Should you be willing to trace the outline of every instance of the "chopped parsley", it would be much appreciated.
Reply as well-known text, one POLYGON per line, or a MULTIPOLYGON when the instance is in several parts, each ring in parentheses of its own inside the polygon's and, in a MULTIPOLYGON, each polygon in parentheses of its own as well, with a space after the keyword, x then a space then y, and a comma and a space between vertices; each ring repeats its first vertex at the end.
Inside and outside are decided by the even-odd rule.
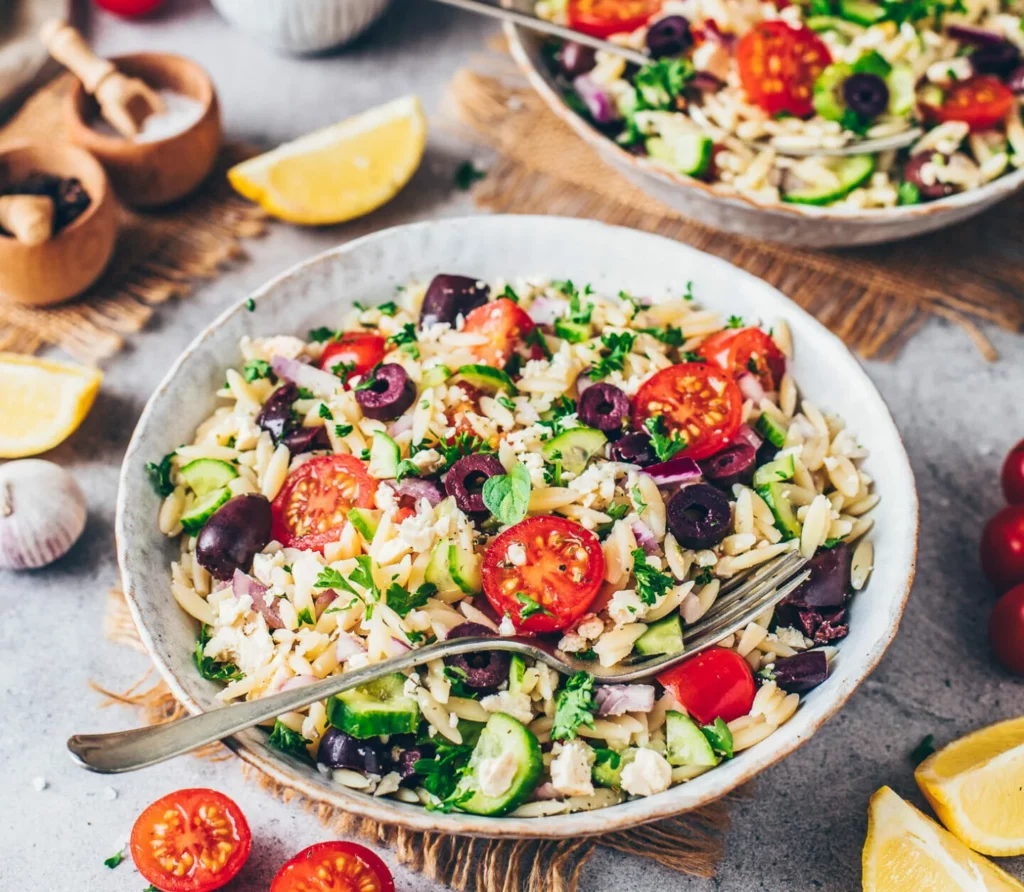
POLYGON ((922 762, 936 751, 934 744, 934 734, 929 734, 925 736, 909 754, 909 759, 915 767, 922 762))
POLYGON ((408 477, 418 477, 422 474, 419 466, 411 459, 402 459, 399 463, 396 469, 396 482, 400 482, 408 477))
POLYGON ((831 550, 843 542, 845 537, 833 537, 827 538, 821 547, 826 550, 831 550))
POLYGON ((636 578, 636 592, 641 601, 648 606, 654 605, 674 584, 674 579, 670 574, 663 573, 653 566, 647 563, 647 555, 641 547, 631 552, 634 562, 633 572, 636 578))
POLYGON ((270 746, 282 752, 306 762, 311 761, 307 747, 310 742, 299 733, 289 728, 277 718, 272 731, 267 741, 270 746))
POLYGON ((298 625, 305 625, 314 626, 316 622, 310 609, 307 607, 297 612, 298 625))
POLYGON ((703 586, 710 584, 713 578, 711 567, 703 567, 694 580, 694 584, 703 586))
POLYGON ((339 332, 324 326, 308 331, 308 339, 313 342, 322 343, 338 338, 341 334, 340 330, 339 332))
POLYGON ((399 331, 387 338, 385 344, 389 347, 400 347, 404 345, 413 345, 417 343, 416 328, 415 323, 405 323, 399 331))
POLYGON ((608 506, 604 512, 614 520, 621 520, 629 513, 630 505, 625 503, 622 503, 608 506))
POLYGON ((685 339, 681 329, 676 326, 667 325, 663 328, 652 327, 648 328, 640 328, 638 330, 651 336, 671 347, 679 347, 684 343, 685 339))
POLYGON ((486 171, 476 168, 472 161, 465 160, 457 168, 454 175, 454 182, 456 187, 462 191, 468 191, 473 185, 477 181, 486 176, 486 171))
POLYGON ((637 73, 634 79, 637 101, 636 110, 677 110, 676 103, 686 84, 694 75, 693 65, 686 58, 673 58, 654 61, 642 67, 637 73))
POLYGON ((744 321, 741 316, 731 315, 728 319, 726 326, 727 329, 739 329, 744 327, 744 321))
POLYGON ((410 611, 425 606, 428 599, 435 595, 437 591, 436 585, 429 583, 424 583, 412 593, 395 582, 385 592, 386 605, 393 610, 400 616, 404 618, 410 611))
POLYGON ((527 345, 539 348, 543 354, 544 358, 549 360, 552 358, 552 354, 542 333, 539 328, 532 328, 522 339, 527 345))
POLYGON ((604 348, 610 352, 592 366, 587 375, 594 381, 607 377, 612 371, 623 371, 625 364, 625 360, 634 345, 636 335, 631 332, 609 332, 601 335, 601 341, 604 348))
POLYGON ((354 361, 340 361, 331 367, 331 373, 340 378, 346 379, 356 372, 356 365, 354 361))
POLYGON ((608 763, 610 769, 614 770, 618 769, 621 763, 621 754, 612 749, 604 748, 594 747, 595 761, 595 766, 608 763))
POLYGON ((944 15, 948 13, 965 12, 966 8, 962 0, 881 0, 881 6, 884 12, 882 19, 892 21, 899 25, 906 21, 912 23, 925 19, 933 19, 935 23, 935 31, 941 31, 941 25, 944 15))
POLYGON ((376 383, 376 375, 382 363, 378 361, 372 369, 362 376, 360 382, 353 387, 353 391, 363 391, 371 389, 376 383))
POLYGON ((202 624, 194 653, 194 661, 201 676, 208 680, 227 682, 237 681, 244 677, 242 671, 232 662, 220 662, 204 655, 204 650, 211 638, 209 626, 202 624))
POLYGON ((533 598, 523 592, 517 592, 515 597, 521 606, 519 613, 520 621, 524 621, 537 614, 549 616, 555 616, 552 612, 541 605, 533 598))
POLYGON ((353 426, 350 424, 336 424, 334 428, 335 435, 340 438, 348 437, 353 431, 353 426))
POLYGON ((474 747, 468 744, 452 744, 446 741, 437 740, 434 759, 420 759, 414 764, 414 769, 421 778, 423 787, 440 801, 442 805, 434 807, 440 810, 448 810, 457 803, 451 801, 459 781, 466 772, 474 747))
POLYGON ((915 184, 909 181, 902 181, 897 188, 898 205, 902 206, 919 204, 921 201, 921 195, 919 187, 915 184))
POLYGON ((318 410, 318 414, 320 418, 327 420, 333 420, 333 414, 330 408, 324 403, 320 403, 318 410))
POLYGON ((314 588, 329 589, 348 592, 366 603, 366 616, 368 620, 372 615, 373 604, 380 600, 380 591, 373 577, 373 561, 369 555, 361 555, 355 558, 357 566, 349 575, 347 580, 339 571, 331 567, 325 567, 320 573, 314 583, 314 588), (353 587, 353 583, 363 589, 363 595, 353 587))
POLYGON ((651 437, 651 446, 660 462, 667 461, 687 446, 687 440, 677 432, 666 433, 667 427, 663 416, 655 415, 645 420, 644 425, 651 437))
POLYGON ((538 421, 538 425, 550 428, 552 438, 574 426, 573 422, 577 411, 577 405, 575 401, 564 395, 557 398, 553 403, 548 413, 549 417, 538 421))
POLYGON ((251 383, 257 380, 269 377, 271 367, 268 361, 257 359, 250 359, 243 365, 243 377, 245 381, 251 383))
POLYGON ((158 495, 165 497, 171 494, 175 487, 171 479, 172 467, 171 463, 174 456, 173 452, 164 456, 159 463, 151 462, 146 463, 145 468, 148 477, 153 488, 158 495))
POLYGON ((505 394, 501 394, 496 398, 499 405, 511 411, 516 411, 516 406, 513 400, 505 394))
POLYGON ((501 296, 510 300, 515 303, 519 304, 519 295, 512 289, 510 285, 506 284, 502 293, 501 296))
POLYGON ((245 301, 245 306, 246 310, 250 312, 254 312, 255 308, 255 302, 253 298, 250 298, 245 301))
POLYGON ((468 676, 466 670, 460 667, 454 666, 445 666, 443 670, 443 675, 449 682, 452 694, 457 697, 472 699, 477 698, 477 692, 466 684, 468 676))
POLYGON ((379 305, 378 309, 381 314, 388 317, 394 317, 398 311, 397 305, 393 301, 389 301, 379 305))
POLYGON ((687 301, 691 301, 694 299, 693 288, 693 284, 692 280, 688 280, 686 284, 686 288, 684 293, 682 296, 683 300, 687 301))
POLYGON ((314 395, 312 391, 307 388, 303 387, 297 387, 297 398, 305 400, 312 399, 314 395))
POLYGON ((567 680, 564 688, 556 696, 556 709, 551 734, 553 740, 575 739, 578 729, 582 724, 593 728, 593 717, 597 710, 597 704, 593 696, 594 678, 589 673, 582 671, 576 673, 567 680))
POLYGON ((643 499, 638 485, 634 485, 631 489, 631 498, 636 510, 638 514, 642 514, 644 510, 648 507, 646 502, 643 499))
POLYGON ((440 443, 435 447, 441 454, 444 459, 444 470, 447 471, 459 459, 469 455, 481 453, 486 454, 494 451, 486 442, 474 435, 466 432, 462 432, 456 435, 453 443, 440 443))
POLYGON ((119 866, 122 862, 124 858, 124 852, 122 850, 103 860, 103 865, 110 869, 113 869, 119 866))
POLYGON ((721 717, 717 717, 713 724, 702 726, 700 729, 712 748, 717 754, 726 759, 734 758, 734 745, 732 733, 728 726, 721 717))

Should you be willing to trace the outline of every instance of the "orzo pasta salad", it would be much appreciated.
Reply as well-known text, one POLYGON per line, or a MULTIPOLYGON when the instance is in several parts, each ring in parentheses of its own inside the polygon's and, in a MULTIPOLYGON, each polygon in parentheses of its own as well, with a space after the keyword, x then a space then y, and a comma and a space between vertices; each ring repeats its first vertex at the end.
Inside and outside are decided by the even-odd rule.
POLYGON ((550 64, 567 102, 604 132, 661 167, 710 182, 720 190, 769 204, 780 201, 854 209, 885 208, 929 201, 981 186, 1024 164, 1024 138, 1019 97, 1024 91, 1020 0, 612 0, 538 0, 537 14, 650 53, 654 61, 642 68, 578 44, 551 45, 550 64), (859 140, 895 136, 920 126, 925 133, 904 150, 833 157, 814 152, 841 148, 859 140))
POLYGON ((802 399, 787 366, 793 348, 785 321, 726 318, 697 306, 690 293, 650 296, 599 293, 584 283, 519 279, 488 284, 459 275, 438 275, 427 286, 408 285, 386 304, 351 309, 339 329, 318 328, 307 337, 242 338, 240 366, 228 370, 219 408, 196 431, 195 439, 149 467, 164 498, 158 522, 165 535, 181 538, 180 558, 171 565, 173 596, 202 625, 194 657, 201 675, 224 682, 221 700, 251 699, 380 661, 436 640, 468 634, 553 636, 561 649, 608 667, 631 656, 683 653, 685 630, 714 606, 722 581, 793 549, 812 559, 812 577, 784 603, 714 647, 641 684, 600 685, 585 671, 565 679, 543 665, 498 651, 437 660, 277 718, 268 742, 349 787, 437 809, 538 816, 607 806, 691 779, 765 738, 795 713, 803 693, 826 679, 835 643, 847 634, 847 602, 871 572, 872 479, 859 467, 866 453, 839 418, 802 399))

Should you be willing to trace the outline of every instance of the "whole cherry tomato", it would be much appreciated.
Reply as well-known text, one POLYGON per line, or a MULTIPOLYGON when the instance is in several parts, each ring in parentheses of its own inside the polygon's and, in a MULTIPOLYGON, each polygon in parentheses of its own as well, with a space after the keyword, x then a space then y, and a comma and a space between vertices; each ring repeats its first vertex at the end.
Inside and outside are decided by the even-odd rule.
POLYGON ((1003 492, 1008 503, 1015 504, 1024 504, 1024 439, 1010 451, 1005 460, 1002 469, 1001 479, 1003 492))
POLYGON ((395 888, 392 874, 381 858, 368 848, 357 843, 345 841, 331 841, 310 846, 300 852, 283 866, 272 882, 270 892, 394 892, 395 888))
POLYGON ((1024 585, 1018 585, 1008 591, 997 601, 990 618, 988 632, 994 654, 999 663, 1008 671, 1017 675, 1024 676, 1024 585))
POLYGON ((981 564, 986 577, 1000 594, 1024 582, 1024 504, 1007 506, 1000 511, 989 521, 984 530, 981 542, 981 564))
POLYGON ((164 0, 95 0, 97 5, 108 11, 123 17, 133 18, 147 15, 155 10, 163 4, 164 0))
POLYGON ((828 47, 814 31, 802 26, 794 27, 781 20, 771 20, 758 23, 740 40, 736 48, 736 59, 740 81, 751 102, 773 115, 783 112, 802 118, 810 116, 813 111, 813 89, 816 78, 832 61, 828 47))

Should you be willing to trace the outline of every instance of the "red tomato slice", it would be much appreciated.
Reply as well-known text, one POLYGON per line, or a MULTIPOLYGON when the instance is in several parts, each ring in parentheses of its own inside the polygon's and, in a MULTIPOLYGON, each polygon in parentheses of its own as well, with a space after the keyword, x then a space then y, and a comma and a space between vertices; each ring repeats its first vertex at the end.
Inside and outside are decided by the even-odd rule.
POLYGON ((176 791, 154 802, 141 813, 133 827, 130 839, 130 851, 136 867, 145 879, 164 892, 207 892, 222 887, 238 874, 248 857, 251 849, 251 832, 246 820, 238 806, 228 797, 212 789, 195 788, 176 791))
POLYGON ((324 348, 320 361, 320 369, 337 374, 347 382, 351 377, 363 375, 383 360, 386 350, 385 339, 379 335, 368 333, 353 332, 343 334, 336 340, 332 341, 324 348))
POLYGON ((394 892, 395 887, 392 874, 382 859, 368 848, 359 844, 345 841, 332 841, 308 846, 284 865, 272 881, 270 892, 394 892))
POLYGON ((678 433, 686 439, 688 446, 679 453, 697 460, 712 455, 731 442, 742 422, 742 395, 737 385, 725 371, 704 363, 682 363, 658 372, 641 386, 635 398, 633 425, 636 430, 645 430, 644 421, 655 416, 663 417, 668 432, 678 433))
POLYGON ((508 298, 500 298, 471 311, 465 320, 463 331, 485 335, 489 339, 487 344, 473 348, 474 353, 482 363, 501 368, 509 361, 519 343, 535 329, 535 325, 525 311, 508 298))
POLYGON ((786 368, 785 357, 768 334, 756 328, 741 329, 727 329, 710 336, 700 346, 697 352, 714 364, 738 378, 746 374, 754 374, 767 392, 776 390, 786 368))
POLYGON ((309 550, 321 550, 328 543, 336 541, 352 507, 371 508, 375 506, 376 481, 371 478, 362 462, 352 455, 331 455, 313 458, 303 464, 288 477, 272 504, 272 537, 285 546, 309 550))
POLYGON ((712 647, 660 675, 656 678, 701 725, 711 724, 719 717, 728 723, 749 713, 756 693, 756 684, 750 667, 745 660, 734 651, 719 647, 712 647))
POLYGON ((981 564, 985 576, 998 592, 1002 593, 1019 584, 1024 583, 1024 504, 1006 506, 991 519, 984 529, 981 541, 981 564))
POLYGON ((629 33, 646 24, 651 17, 661 8, 661 0, 569 0, 568 9, 569 25, 574 29, 597 37, 604 38, 616 33, 629 33))
POLYGON ((1005 460, 1001 474, 1002 489, 1007 502, 1014 504, 1024 504, 1024 439, 1010 451, 1005 460))
POLYGON ((570 626, 585 613, 601 588, 605 570, 604 556, 598 537, 577 523, 556 516, 537 516, 522 521, 499 535, 486 552, 483 565, 483 587, 488 600, 499 615, 509 615, 518 631, 532 633, 557 631, 570 626), (519 546, 511 556, 511 546, 519 546))
POLYGON ((807 27, 792 27, 779 19, 758 23, 737 44, 736 57, 741 83, 751 102, 773 115, 783 112, 802 118, 810 116, 813 111, 813 85, 817 77, 832 61, 827 45, 807 27))
POLYGON ((980 131, 992 128, 1003 121, 1015 101, 1013 93, 995 77, 987 76, 978 76, 954 85, 946 92, 943 104, 938 107, 927 107, 928 115, 941 122, 956 121, 967 123, 972 131, 980 131))
POLYGON ((96 0, 97 5, 106 10, 121 16, 131 18, 144 16, 155 10, 163 4, 164 0, 96 0))

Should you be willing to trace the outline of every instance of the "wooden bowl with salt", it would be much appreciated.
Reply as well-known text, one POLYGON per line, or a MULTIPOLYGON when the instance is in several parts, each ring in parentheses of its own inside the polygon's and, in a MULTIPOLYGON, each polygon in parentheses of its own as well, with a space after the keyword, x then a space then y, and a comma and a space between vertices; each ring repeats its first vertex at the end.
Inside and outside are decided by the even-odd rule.
POLYGON ((77 79, 68 97, 67 114, 70 139, 96 156, 106 169, 118 195, 126 204, 139 208, 153 208, 172 203, 192 193, 212 171, 222 140, 222 130, 219 103, 211 80, 205 70, 189 59, 165 53, 140 53, 112 59, 118 70, 126 75, 140 79, 158 91, 167 106, 164 111, 147 119, 139 135, 131 141, 118 134, 103 121, 96 102, 77 79))

